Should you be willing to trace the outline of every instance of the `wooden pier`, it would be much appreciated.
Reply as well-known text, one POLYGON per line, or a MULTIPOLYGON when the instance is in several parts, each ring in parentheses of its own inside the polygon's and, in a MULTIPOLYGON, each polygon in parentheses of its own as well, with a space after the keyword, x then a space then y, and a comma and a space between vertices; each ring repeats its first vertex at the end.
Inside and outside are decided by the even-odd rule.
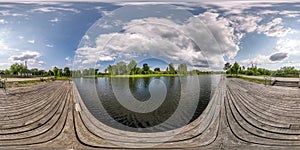
POLYGON ((213 97, 204 112, 193 122, 181 128, 170 131, 154 133, 139 133, 123 131, 107 126, 96 119, 88 110, 84 104, 75 86, 65 81, 57 81, 33 86, 29 88, 23 88, 9 89, 7 95, 0 90, 0 149, 115 149, 207 149, 264 149, 268 148, 279 149, 300 149, 300 92, 299 88, 268 86, 252 83, 239 79, 227 79, 223 78, 213 97))

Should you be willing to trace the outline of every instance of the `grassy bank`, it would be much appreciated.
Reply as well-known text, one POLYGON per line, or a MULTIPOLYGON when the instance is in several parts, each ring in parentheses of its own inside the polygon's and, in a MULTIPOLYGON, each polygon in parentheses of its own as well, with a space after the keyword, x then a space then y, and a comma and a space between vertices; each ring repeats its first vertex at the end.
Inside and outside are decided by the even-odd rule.
POLYGON ((243 76, 228 75, 225 76, 228 78, 239 78, 247 81, 256 83, 261 84, 265 84, 270 85, 271 84, 271 80, 260 79, 254 78, 250 78, 243 76))
POLYGON ((111 78, 118 77, 116 78, 124 77, 128 78, 129 77, 133 78, 148 77, 170 77, 185 76, 190 76, 205 75, 211 75, 214 73, 204 73, 202 74, 143 74, 127 75, 110 75, 106 74, 106 75, 86 76, 82 77, 85 78, 111 78))
POLYGON ((31 80, 29 81, 19 81, 7 82, 6 84, 7 88, 24 87, 31 86, 40 84, 43 82, 39 80, 31 80))
POLYGON ((54 77, 55 80, 62 80, 66 81, 71 80, 71 77, 61 76, 63 77, 54 77))
POLYGON ((94 77, 127 77, 125 78, 130 77, 138 77, 136 78, 143 77, 156 77, 165 76, 169 77, 176 76, 186 76, 182 74, 139 74, 137 75, 98 75, 94 77))
MULTIPOLYGON (((14 81, 6 82, 6 87, 9 88, 23 87, 27 87, 40 84, 50 82, 54 81, 53 80, 49 78, 50 79, 45 79, 44 81, 38 80, 28 80, 18 81, 14 81)), ((58 80, 60 80, 67 81, 71 79, 72 78, 66 77, 56 77, 53 79, 58 80)))

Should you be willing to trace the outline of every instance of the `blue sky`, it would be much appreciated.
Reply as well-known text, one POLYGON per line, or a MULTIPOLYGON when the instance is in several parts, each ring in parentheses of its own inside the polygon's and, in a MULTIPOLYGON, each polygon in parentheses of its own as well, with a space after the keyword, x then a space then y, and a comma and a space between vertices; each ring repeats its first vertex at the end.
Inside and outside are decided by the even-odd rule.
MULTIPOLYGON (((29 68, 38 68, 48 70, 54 66, 63 67, 67 66, 73 68, 73 63, 76 69, 82 69, 86 67, 96 67, 102 70, 108 65, 120 61, 128 62, 132 59, 142 62, 152 62, 164 69, 164 62, 177 64, 186 63, 192 68, 204 70, 221 70, 226 61, 232 62, 237 61, 247 67, 253 64, 271 69, 277 69, 283 66, 294 66, 300 70, 300 2, 290 2, 274 1, 270 2, 240 1, 214 1, 210 2, 200 1, 194 1, 178 2, 174 1, 156 2, 131 2, 125 1, 119 2, 115 1, 89 2, 33 2, 29 3, 13 2, 0 2, 0 69, 7 69, 12 63, 28 61, 29 68)), ((150 67, 156 68, 155 64, 150 67)))

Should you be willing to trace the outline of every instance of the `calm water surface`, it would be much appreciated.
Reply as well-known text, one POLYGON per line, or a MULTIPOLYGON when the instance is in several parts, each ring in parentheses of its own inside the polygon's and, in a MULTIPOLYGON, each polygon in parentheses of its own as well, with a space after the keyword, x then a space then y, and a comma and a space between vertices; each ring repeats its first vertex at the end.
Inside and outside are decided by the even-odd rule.
POLYGON ((200 76, 170 77, 153 77, 131 78, 75 78, 74 81, 75 82, 81 97, 89 110, 97 119, 108 126, 123 130, 135 132, 160 132, 175 129, 185 125, 200 116, 208 104, 215 89, 220 79, 220 75, 202 75, 200 76), (130 101, 125 100, 126 95, 141 102, 146 102, 152 98, 149 89, 150 85, 152 89, 163 92, 162 86, 155 84, 154 80, 161 80, 166 90, 165 98, 160 106, 156 109, 150 112, 144 113, 133 111, 123 106, 120 102, 130 104, 130 101), (123 92, 126 91, 125 96, 119 97, 115 95, 119 92, 123 92))

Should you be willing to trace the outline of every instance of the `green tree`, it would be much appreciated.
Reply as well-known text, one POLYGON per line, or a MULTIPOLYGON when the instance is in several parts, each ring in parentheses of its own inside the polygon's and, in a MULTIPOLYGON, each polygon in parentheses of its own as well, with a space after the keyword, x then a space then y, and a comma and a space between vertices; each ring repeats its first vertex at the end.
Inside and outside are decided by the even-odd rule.
POLYGON ((176 74, 176 71, 174 66, 173 63, 170 63, 169 66, 169 74, 176 74))
POLYGON ((62 77, 63 71, 62 73, 62 69, 58 69, 57 74, 57 76, 62 77))
POLYGON ((112 75, 115 74, 113 72, 113 68, 110 64, 107 68, 108 73, 112 75))
POLYGON ((20 74, 22 77, 24 75, 28 72, 27 67, 20 63, 21 64, 16 63, 12 65, 11 64, 10 69, 11 73, 14 75, 20 74))
POLYGON ((18 65, 20 64, 16 63, 10 66, 10 72, 14 75, 18 74, 18 70, 19 72, 18 67, 18 65))
POLYGON ((231 68, 231 72, 235 74, 236 74, 236 78, 238 76, 240 68, 240 66, 239 65, 236 61, 232 67, 231 68))
POLYGON ((223 70, 227 71, 228 70, 231 68, 231 64, 228 62, 226 62, 223 68, 223 70))
POLYGON ((59 71, 58 67, 55 66, 53 69, 54 76, 58 76, 58 69, 59 71))
POLYGON ((143 69, 142 74, 149 74, 149 71, 150 69, 147 63, 144 63, 143 65, 143 69))
POLYGON ((154 71, 159 72, 160 72, 160 68, 158 67, 157 66, 154 70, 154 71))
POLYGON ((77 71, 72 71, 72 77, 82 77, 82 75, 81 70, 75 70, 77 71))
POLYGON ((69 67, 65 67, 64 70, 64 74, 68 77, 72 76, 71 75, 71 72, 69 67))
POLYGON ((129 75, 135 74, 136 70, 137 62, 133 60, 131 61, 130 62, 127 66, 127 73, 131 74, 129 75))
POLYGON ((47 72, 44 70, 38 70, 38 75, 42 76, 47 75, 47 72))
POLYGON ((284 66, 286 67, 281 67, 280 69, 276 71, 276 74, 279 76, 297 76, 299 73, 299 71, 294 68, 296 67, 288 66, 284 66))
POLYGON ((187 65, 185 64, 179 64, 178 67, 177 71, 178 69, 178 73, 182 74, 186 74, 187 72, 187 65))
POLYGON ((39 75, 39 70, 36 68, 34 68, 29 71, 33 74, 31 75, 39 75))
POLYGON ((51 70, 49 70, 48 73, 49 76, 54 76, 54 72, 51 70))
POLYGON ((99 69, 94 69, 94 74, 97 75, 99 71, 99 69))
POLYGON ((126 63, 122 61, 120 63, 119 61, 116 65, 115 69, 113 69, 117 71, 115 73, 119 75, 123 75, 127 73, 126 67, 126 63))
POLYGON ((11 73, 9 69, 7 69, 3 72, 7 75, 9 75, 11 73))
POLYGON ((135 75, 136 74, 142 74, 143 73, 143 69, 142 69, 138 67, 136 67, 135 75))

